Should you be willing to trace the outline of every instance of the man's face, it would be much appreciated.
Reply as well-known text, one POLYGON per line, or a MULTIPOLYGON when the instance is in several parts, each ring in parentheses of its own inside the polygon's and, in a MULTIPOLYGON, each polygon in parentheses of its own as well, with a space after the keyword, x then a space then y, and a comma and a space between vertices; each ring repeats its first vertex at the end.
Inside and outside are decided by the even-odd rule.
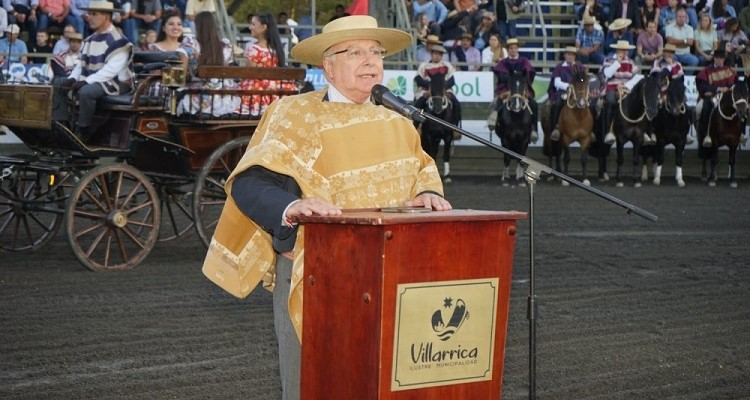
POLYGON ((436 63, 442 60, 443 56, 443 53, 439 51, 432 51, 431 54, 431 59, 433 63, 436 63))
POLYGON ((65 27, 63 31, 63 35, 66 39, 69 35, 70 34, 75 33, 75 28, 68 26, 69 27, 65 27))
POLYGON ((362 104, 368 100, 373 86, 382 82, 383 78, 383 63, 380 53, 383 49, 376 40, 357 39, 339 43, 326 50, 323 62, 323 66, 328 82, 349 99, 357 103, 362 104))
POLYGON ((647 31, 651 34, 655 33, 657 29, 656 23, 652 21, 650 21, 647 25, 647 31))
POLYGON ((664 54, 664 58, 671 63, 673 61, 674 57, 674 53, 673 53, 670 51, 666 51, 662 54, 664 54))
POLYGON ((685 23, 687 19, 687 15, 685 11, 683 10, 681 10, 677 13, 676 18, 676 25, 680 27, 684 26, 685 23))
POLYGON ((585 24, 584 27, 585 31, 589 33, 593 32, 594 28, 594 25, 592 24, 585 24))
POLYGON ((465 49, 469 49, 472 45, 472 40, 467 38, 462 38, 461 41, 461 47, 463 47, 465 49))
POLYGON ((82 41, 78 39, 72 39, 70 40, 69 41, 69 45, 70 51, 75 53, 79 52, 82 44, 82 41))
POLYGON ((110 14, 97 11, 89 11, 88 14, 90 18, 89 20, 89 24, 92 31, 97 31, 103 28, 109 19, 110 14))
POLYGON ((37 32, 36 37, 37 43, 40 44, 46 44, 48 40, 48 36, 46 32, 37 32))
POLYGON ((576 54, 571 52, 566 52, 564 55, 564 60, 570 64, 572 64, 574 61, 575 63, 576 54))
POLYGON ((519 53, 519 49, 518 45, 512 44, 514 45, 509 45, 507 49, 510 57, 515 58, 517 57, 519 53))
POLYGON ((724 65, 725 58, 723 57, 719 57, 715 56, 714 59, 714 61, 715 65, 720 67, 724 65))
POLYGON ((16 34, 10 32, 6 32, 6 36, 8 39, 9 43, 14 43, 17 39, 19 35, 19 34, 16 33, 16 34))

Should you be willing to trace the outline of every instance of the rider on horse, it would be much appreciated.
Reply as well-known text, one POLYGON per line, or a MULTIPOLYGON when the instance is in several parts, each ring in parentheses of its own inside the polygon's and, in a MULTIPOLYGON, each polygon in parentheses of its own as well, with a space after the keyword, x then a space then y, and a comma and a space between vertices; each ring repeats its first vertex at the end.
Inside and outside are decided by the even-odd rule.
POLYGON ((576 61, 577 48, 574 46, 567 46, 564 51, 564 61, 558 64, 553 71, 548 89, 548 96, 550 104, 550 125, 553 129, 550 136, 551 140, 555 141, 559 140, 560 132, 557 125, 559 120, 560 115, 570 83, 574 76, 574 71, 587 69, 584 65, 576 61))
POLYGON ((717 94, 721 93, 725 93, 730 90, 737 80, 737 74, 728 66, 724 64, 726 54, 724 49, 720 48, 714 51, 713 62, 700 71, 696 77, 696 85, 701 99, 696 107, 696 113, 700 114, 699 127, 702 135, 706 135, 701 146, 706 147, 711 147, 712 143, 708 131, 711 113, 715 106, 717 101, 717 94))
MULTIPOLYGON (((672 80, 684 76, 684 71, 681 64, 675 57, 676 47, 675 45, 670 43, 665 45, 663 48, 663 55, 655 60, 651 72, 653 74, 663 71, 667 71, 669 80, 665 84, 661 86, 661 93, 660 95, 662 104, 665 104, 668 82, 672 80)), ((650 135, 644 135, 644 144, 652 144, 656 142, 655 134, 651 131, 650 135)), ((692 143, 694 139, 691 135, 686 138, 688 144, 692 143)))
POLYGON ((444 59, 444 55, 447 51, 443 46, 435 44, 430 46, 431 60, 420 64, 415 79, 415 83, 422 93, 416 96, 415 107, 420 109, 424 108, 425 103, 430 95, 430 80, 433 75, 444 74, 447 89, 446 94, 453 106, 460 122, 460 105, 456 97, 451 88, 455 85, 455 81, 454 77, 455 69, 453 65, 444 59))
POLYGON ((508 86, 510 75, 513 71, 520 71, 527 77, 527 84, 526 95, 531 111, 532 126, 530 138, 531 142, 536 142, 538 138, 537 130, 538 118, 538 106, 532 85, 535 77, 535 72, 529 60, 519 54, 519 41, 515 38, 507 39, 506 46, 508 53, 508 57, 500 60, 492 69, 497 78, 496 94, 502 102, 510 96, 510 90, 508 86))
POLYGON ((607 133, 603 142, 610 145, 616 141, 616 137, 612 131, 612 123, 616 106, 622 95, 620 91, 624 88, 631 90, 634 86, 642 77, 639 73, 639 68, 637 64, 628 57, 628 51, 636 48, 626 40, 621 40, 610 46, 616 50, 614 57, 608 57, 604 62, 601 70, 604 76, 606 87, 604 96, 605 100, 603 119, 603 131, 607 133))

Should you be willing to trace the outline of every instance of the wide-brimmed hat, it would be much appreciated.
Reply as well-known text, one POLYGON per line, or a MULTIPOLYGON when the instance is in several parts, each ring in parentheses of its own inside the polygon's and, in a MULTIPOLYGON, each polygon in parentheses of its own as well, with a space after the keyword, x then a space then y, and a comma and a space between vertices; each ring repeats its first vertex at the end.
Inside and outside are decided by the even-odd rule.
POLYGON ((663 48, 663 51, 668 51, 674 53, 676 53, 677 48, 674 44, 668 43, 670 44, 666 44, 663 48))
POLYGON ((447 50, 441 45, 434 45, 429 48, 430 52, 434 52, 447 53, 447 50))
POLYGON ((425 44, 428 45, 441 45, 444 43, 440 40, 439 36, 432 34, 428 34, 425 39, 425 44))
POLYGON ((88 7, 80 7, 81 10, 88 11, 94 11, 110 13, 120 13, 123 11, 120 9, 116 9, 113 3, 109 1, 91 1, 88 7))
POLYGON ((564 49, 563 53, 572 53, 577 54, 578 49, 574 46, 566 46, 564 49))
POLYGON ((507 48, 508 47, 512 45, 515 45, 519 47, 521 46, 521 42, 516 38, 511 38, 507 40, 505 44, 507 48))
POLYGON ((624 18, 616 18, 609 26, 609 30, 614 31, 626 28, 631 25, 632 21, 630 19, 624 18))
POLYGON ((355 15, 335 19, 324 26, 321 33, 305 39, 291 49, 291 55, 295 60, 305 64, 314 65, 322 65, 324 52, 338 43, 351 40, 376 40, 385 50, 385 56, 401 52, 411 44, 411 35, 403 31, 396 29, 378 27, 377 20, 371 16, 361 15, 355 15))
POLYGON ((66 38, 68 41, 73 40, 77 40, 82 41, 83 39, 83 35, 80 33, 74 32, 66 35, 66 38))
POLYGON ((597 22, 596 18, 592 16, 586 15, 583 18, 583 24, 586 25, 595 25, 597 22))
POLYGON ((5 28, 5 32, 7 32, 13 34, 19 34, 20 32, 20 28, 18 25, 14 24, 10 24, 5 28))
POLYGON ((611 44, 610 47, 615 49, 622 50, 630 50, 635 49, 636 46, 635 46, 631 44, 626 40, 618 40, 615 44, 611 44))

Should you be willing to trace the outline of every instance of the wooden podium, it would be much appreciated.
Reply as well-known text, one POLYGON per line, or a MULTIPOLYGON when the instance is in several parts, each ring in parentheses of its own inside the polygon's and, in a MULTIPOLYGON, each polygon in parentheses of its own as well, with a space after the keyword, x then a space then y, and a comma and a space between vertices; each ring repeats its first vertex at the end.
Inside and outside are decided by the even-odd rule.
POLYGON ((512 265, 517 220, 526 218, 526 213, 465 210, 420 213, 371 210, 352 210, 335 217, 308 217, 304 218, 305 254, 301 396, 302 400, 431 399, 498 399, 501 391, 512 265))

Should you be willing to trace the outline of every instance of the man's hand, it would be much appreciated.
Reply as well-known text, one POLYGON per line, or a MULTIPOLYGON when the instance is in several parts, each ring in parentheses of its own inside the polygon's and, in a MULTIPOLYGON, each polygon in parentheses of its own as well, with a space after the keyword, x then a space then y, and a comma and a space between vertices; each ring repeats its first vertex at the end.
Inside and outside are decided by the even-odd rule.
POLYGON ((341 215, 341 208, 321 199, 313 198, 305 198, 291 205, 288 209, 284 218, 292 222, 297 222, 300 216, 308 216, 315 215, 328 216, 341 215))
POLYGON ((71 78, 67 78, 69 79, 65 79, 62 84, 61 87, 65 89, 71 89, 73 86, 77 81, 78 80, 71 78))
POLYGON ((79 91, 83 86, 87 84, 88 83, 84 80, 80 80, 82 81, 76 81, 72 86, 72 90, 75 92, 79 91))
POLYGON ((417 196, 411 201, 407 201, 405 205, 408 207, 417 207, 422 206, 433 210, 440 211, 445 211, 453 209, 451 205, 446 199, 436 194, 432 193, 425 192, 427 193, 422 193, 417 196))

